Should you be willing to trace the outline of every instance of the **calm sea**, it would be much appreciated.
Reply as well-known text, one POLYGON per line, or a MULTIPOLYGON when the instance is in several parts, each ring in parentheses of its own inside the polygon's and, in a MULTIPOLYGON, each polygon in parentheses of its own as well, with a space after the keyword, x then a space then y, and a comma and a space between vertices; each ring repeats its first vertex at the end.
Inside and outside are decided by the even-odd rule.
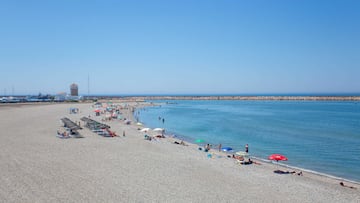
POLYGON ((245 144, 249 144, 249 151, 251 155, 265 160, 270 154, 279 153, 288 157, 287 165, 293 166, 360 182, 360 102, 353 102, 343 101, 339 102, 325 101, 196 101, 178 100, 169 104, 164 101, 153 101, 162 105, 139 110, 135 113, 141 122, 151 128, 162 127, 166 129, 167 133, 172 133, 186 141, 193 142, 197 139, 202 139, 211 144, 233 147, 233 152, 244 151, 245 144), (158 117, 164 118, 164 123, 158 117))

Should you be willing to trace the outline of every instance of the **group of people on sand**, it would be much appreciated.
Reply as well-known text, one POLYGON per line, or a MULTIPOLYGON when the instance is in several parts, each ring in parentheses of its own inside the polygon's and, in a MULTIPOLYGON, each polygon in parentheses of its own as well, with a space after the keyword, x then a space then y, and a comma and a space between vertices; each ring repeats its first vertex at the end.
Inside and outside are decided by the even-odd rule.
POLYGON ((66 132, 68 131, 60 132, 58 129, 57 134, 58 136, 65 137, 69 137, 70 136, 69 133, 66 132))
POLYGON ((159 134, 154 136, 150 136, 146 134, 144 136, 145 141, 146 140, 150 140, 148 141, 155 140, 155 138, 166 138, 164 134, 159 134))
POLYGON ((249 158, 246 160, 245 159, 243 156, 235 155, 233 153, 232 158, 233 158, 240 162, 241 164, 246 165, 254 164, 261 165, 261 163, 254 161, 249 158))
POLYGON ((146 140, 151 141, 153 139, 155 139, 150 136, 146 134, 144 136, 145 141, 146 140))

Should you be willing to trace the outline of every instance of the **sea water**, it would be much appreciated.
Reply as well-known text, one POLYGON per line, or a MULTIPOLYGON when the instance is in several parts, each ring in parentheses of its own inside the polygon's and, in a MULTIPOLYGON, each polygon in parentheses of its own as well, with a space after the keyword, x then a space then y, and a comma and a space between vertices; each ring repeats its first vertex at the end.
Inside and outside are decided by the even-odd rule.
POLYGON ((162 105, 137 110, 135 114, 139 120, 149 127, 154 128, 158 127, 166 129, 166 133, 175 134, 178 138, 194 143, 196 139, 206 140, 201 145, 209 143, 215 146, 221 143, 223 147, 233 147, 233 153, 245 150, 245 144, 249 144, 249 151, 252 156, 265 159, 271 154, 278 153, 288 157, 287 165, 297 167, 356 181, 360 181, 360 102, 342 101, 223 101, 219 100, 203 101, 178 100, 169 102, 163 101, 153 101, 162 105))

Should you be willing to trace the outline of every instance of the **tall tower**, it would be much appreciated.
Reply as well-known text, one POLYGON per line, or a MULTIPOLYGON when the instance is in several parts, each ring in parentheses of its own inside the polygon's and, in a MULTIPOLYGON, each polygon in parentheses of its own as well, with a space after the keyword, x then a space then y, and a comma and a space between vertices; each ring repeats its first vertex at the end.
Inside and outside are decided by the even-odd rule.
POLYGON ((78 85, 74 83, 70 85, 70 88, 71 96, 78 96, 78 85))

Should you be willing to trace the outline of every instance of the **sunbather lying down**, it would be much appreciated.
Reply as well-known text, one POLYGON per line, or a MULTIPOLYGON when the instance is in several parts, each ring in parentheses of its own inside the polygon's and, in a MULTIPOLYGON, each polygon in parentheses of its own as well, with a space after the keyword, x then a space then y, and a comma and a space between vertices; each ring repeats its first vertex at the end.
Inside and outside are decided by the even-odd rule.
POLYGON ((57 137, 62 138, 70 138, 70 137, 69 133, 65 132, 67 131, 61 132, 58 130, 57 133, 57 137))
POLYGON ((352 186, 348 186, 346 185, 342 182, 340 182, 340 185, 344 187, 347 187, 352 189, 356 189, 356 188, 352 186))
POLYGON ((181 142, 175 141, 174 140, 174 144, 184 145, 185 146, 189 146, 181 140, 181 142))
POLYGON ((244 157, 242 156, 234 155, 233 153, 232 157, 235 159, 239 160, 240 161, 244 161, 244 157))
POLYGON ((298 172, 298 173, 295 171, 290 171, 292 172, 289 171, 275 170, 274 173, 281 174, 296 174, 300 176, 304 175, 302 173, 302 171, 298 172))

